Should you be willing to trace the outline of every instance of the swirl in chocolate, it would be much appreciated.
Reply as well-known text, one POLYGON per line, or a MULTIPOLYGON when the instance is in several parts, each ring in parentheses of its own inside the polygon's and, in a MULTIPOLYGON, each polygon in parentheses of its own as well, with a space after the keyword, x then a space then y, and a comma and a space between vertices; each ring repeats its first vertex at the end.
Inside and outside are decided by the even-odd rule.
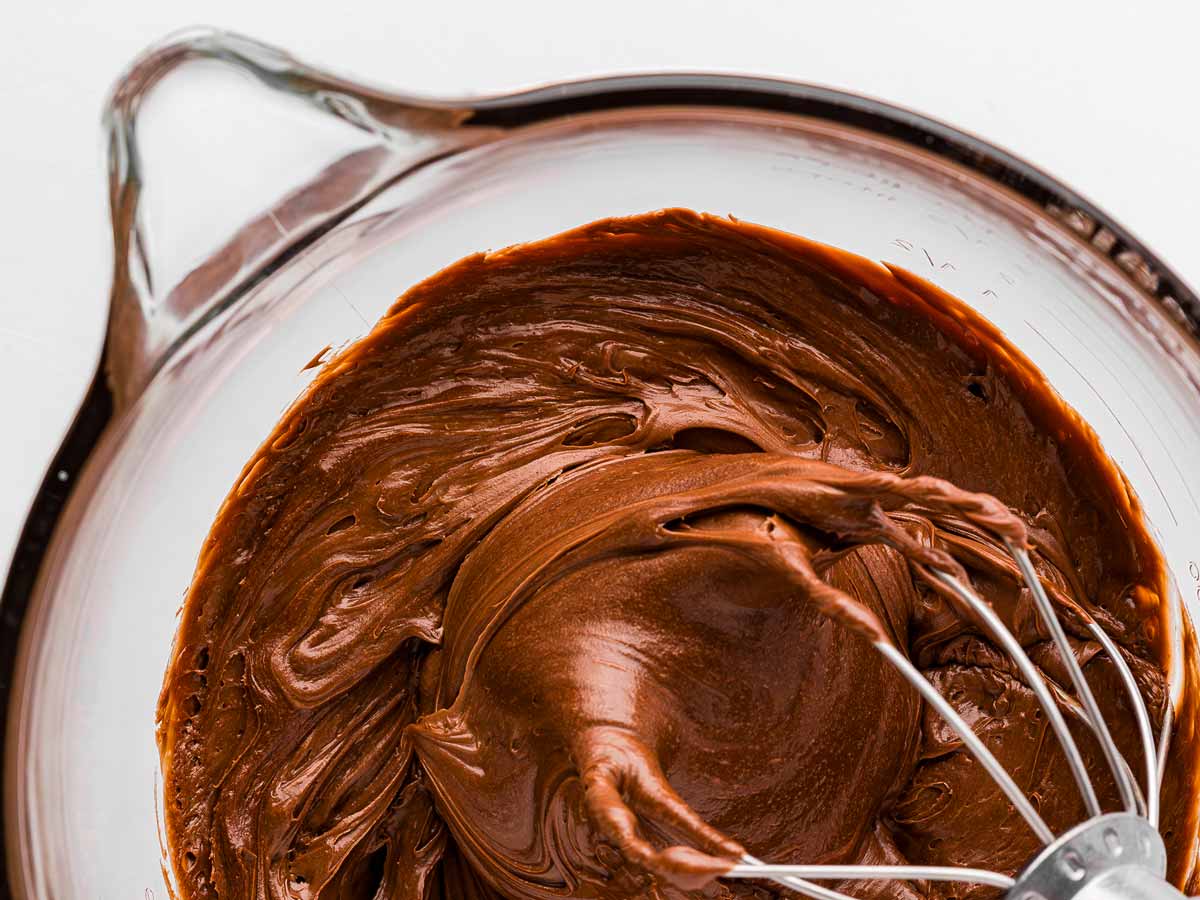
MULTIPOLYGON (((1082 627, 1092 617, 1120 643, 1158 724, 1165 708, 1161 562, 1128 488, 1089 430, 993 326, 914 276, 762 227, 677 210, 600 222, 545 241, 467 258, 408 291, 369 335, 330 361, 245 468, 206 541, 186 604, 159 708, 170 858, 183 899, 419 900, 771 896, 770 889, 717 878, 743 850, 776 862, 907 862, 1016 870, 1038 847, 1035 837, 952 732, 870 645, 887 640, 910 656, 988 744, 1057 831, 1083 818, 1084 808, 1046 721, 1011 663, 929 579, 934 568, 969 576, 1053 683, 1070 685, 1003 543, 1028 544, 1123 752, 1140 772, 1134 724, 1116 671, 1082 627)), ((1195 834, 1193 707, 1189 680, 1167 772, 1163 821, 1176 882, 1189 879, 1195 834)), ((873 881, 839 886, 861 897, 982 897, 992 889, 873 881)), ((1107 809, 1118 805, 1101 753, 1064 686, 1062 705, 1107 809)))

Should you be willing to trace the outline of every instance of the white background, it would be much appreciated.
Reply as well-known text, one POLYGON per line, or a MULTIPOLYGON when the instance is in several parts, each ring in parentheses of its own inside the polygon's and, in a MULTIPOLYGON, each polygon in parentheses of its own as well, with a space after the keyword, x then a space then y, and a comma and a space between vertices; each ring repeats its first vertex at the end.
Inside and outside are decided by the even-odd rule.
POLYGON ((6 563, 34 491, 91 377, 101 342, 110 269, 106 203, 98 118, 110 82, 144 46, 185 25, 210 24, 239 30, 291 50, 301 58, 416 93, 454 95, 513 88, 571 76, 652 69, 699 69, 771 74, 854 90, 908 106, 979 134, 1042 166, 1113 213, 1195 285, 1200 281, 1200 5, 1190 0, 1167 2, 880 2, 659 2, 648 0, 589 2, 505 2, 273 3, 219 0, 197 5, 151 2, 48 4, 31 0, 6 7, 0 32, 0 235, 0 569, 6 563))

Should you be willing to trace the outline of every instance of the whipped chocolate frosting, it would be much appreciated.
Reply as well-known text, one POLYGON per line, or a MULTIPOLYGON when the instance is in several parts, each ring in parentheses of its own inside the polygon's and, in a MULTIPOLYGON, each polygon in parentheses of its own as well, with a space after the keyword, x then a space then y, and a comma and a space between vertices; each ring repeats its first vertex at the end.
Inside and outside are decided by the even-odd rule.
MULTIPOLYGON (((871 646, 891 642, 921 668, 994 751, 1056 832, 1083 819, 1085 808, 1042 712, 1010 662, 930 576, 938 570, 959 574, 990 602, 1053 683, 1106 810, 1120 807, 1100 750, 1076 711, 1066 673, 1003 544, 1028 545, 1126 759, 1141 772, 1134 720, 1115 668, 1083 627, 1092 618, 1117 640, 1159 727, 1166 707, 1165 570, 1127 485, 1087 427, 991 324, 916 276, 763 227, 679 210, 598 222, 547 240, 467 258, 409 290, 367 336, 331 359, 248 464, 211 528, 187 599, 159 706, 169 860, 182 899, 409 900, 776 896, 772 887, 718 879, 744 850, 774 862, 904 862, 1017 870, 1039 846, 1033 834, 953 733, 871 646)), ((1189 666, 1167 768, 1162 825, 1176 883, 1190 880, 1196 829, 1193 666, 1189 666)), ((954 884, 861 882, 835 886, 866 898, 977 898, 995 890, 954 884)))

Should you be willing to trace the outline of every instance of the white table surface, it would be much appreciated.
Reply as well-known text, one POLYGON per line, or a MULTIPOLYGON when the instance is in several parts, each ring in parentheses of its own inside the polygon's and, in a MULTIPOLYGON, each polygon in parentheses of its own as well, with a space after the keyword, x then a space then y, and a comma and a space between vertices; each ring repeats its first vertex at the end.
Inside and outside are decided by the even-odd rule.
POLYGON ((0 31, 0 105, 7 122, 0 144, 0 423, 0 566, 6 566, 31 498, 94 370, 105 322, 110 252, 98 117, 109 83, 142 47, 187 24, 211 24, 238 30, 288 48, 301 58, 418 93, 453 95, 519 87, 571 76, 657 69, 698 69, 766 74, 816 82, 873 95, 946 120, 1020 154, 1098 202, 1165 258, 1193 285, 1200 284, 1200 5, 1191 0, 1118 4, 1051 0, 996 3, 806 0, 535 2, 355 3, 311 4, 209 0, 202 5, 129 0, 102 4, 23 3, 7 8, 0 31))

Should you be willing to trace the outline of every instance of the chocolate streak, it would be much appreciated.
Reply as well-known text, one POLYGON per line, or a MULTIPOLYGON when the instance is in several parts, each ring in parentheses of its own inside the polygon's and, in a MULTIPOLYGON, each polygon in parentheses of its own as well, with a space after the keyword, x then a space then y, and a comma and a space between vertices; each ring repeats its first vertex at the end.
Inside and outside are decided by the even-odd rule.
MULTIPOLYGON (((743 849, 776 862, 907 862, 1016 870, 1038 847, 1033 834, 951 732, 870 645, 889 640, 909 655, 992 748, 1057 832, 1086 814, 1045 718, 1009 661, 928 578, 934 568, 969 577, 1053 682, 1070 684, 1002 541, 1028 542, 1122 751, 1141 772, 1133 717, 1114 666, 1085 635, 1084 620, 1095 618, 1121 645, 1158 723, 1165 708, 1164 568, 1126 484, 1089 430, 1002 335, 967 308, 909 274, 755 225, 673 210, 593 224, 545 241, 467 258, 408 291, 369 335, 328 362, 245 469, 210 532, 187 600, 159 707, 170 859, 183 898, 586 898, 770 896, 769 887, 713 881, 743 849)), ((1163 820, 1175 880, 1189 879, 1196 833, 1194 707, 1190 676, 1168 768, 1163 820)), ((840 885, 862 897, 984 897, 992 888, 873 881, 840 885)), ((1106 809, 1119 808, 1102 756, 1064 687, 1062 704, 1106 809)))

